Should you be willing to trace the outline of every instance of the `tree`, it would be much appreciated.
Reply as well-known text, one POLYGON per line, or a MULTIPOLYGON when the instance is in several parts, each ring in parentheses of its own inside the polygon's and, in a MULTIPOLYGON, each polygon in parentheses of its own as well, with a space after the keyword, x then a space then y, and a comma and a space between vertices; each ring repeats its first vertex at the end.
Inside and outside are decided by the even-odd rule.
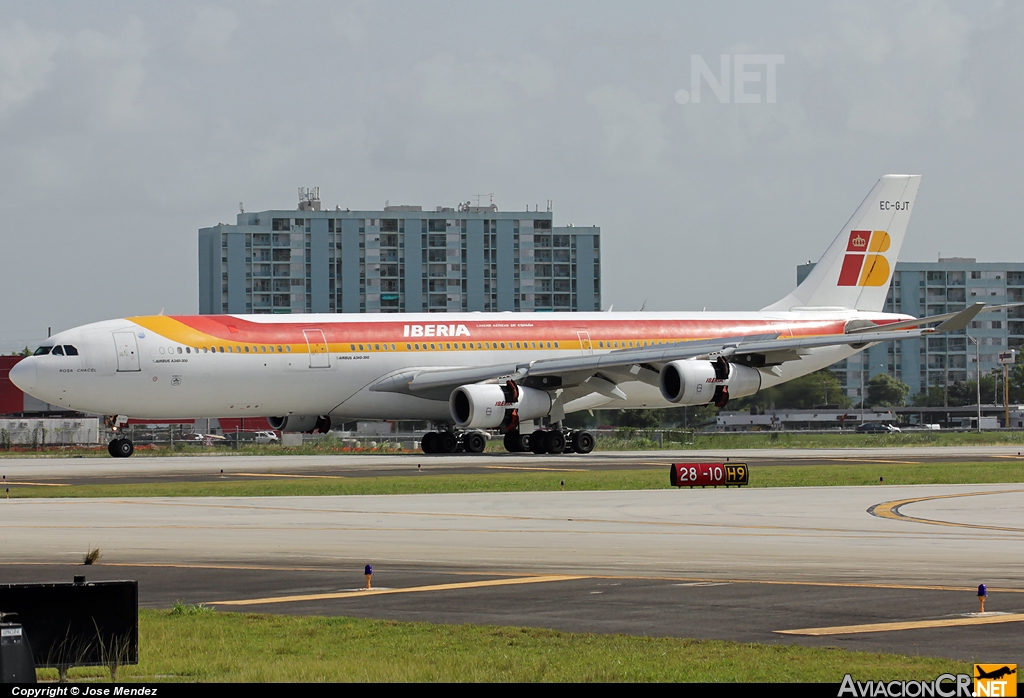
POLYGON ((904 405, 910 389, 908 385, 886 374, 877 374, 867 382, 867 398, 865 404, 869 407, 899 407, 904 405))
POLYGON ((835 374, 827 368, 761 391, 755 395, 728 402, 728 410, 749 410, 753 405, 762 410, 769 409, 804 409, 828 405, 840 408, 850 407, 851 401, 835 374))
POLYGON ((655 429, 660 427, 662 423, 662 410, 628 409, 618 410, 613 419, 614 426, 639 428, 644 429, 655 429))

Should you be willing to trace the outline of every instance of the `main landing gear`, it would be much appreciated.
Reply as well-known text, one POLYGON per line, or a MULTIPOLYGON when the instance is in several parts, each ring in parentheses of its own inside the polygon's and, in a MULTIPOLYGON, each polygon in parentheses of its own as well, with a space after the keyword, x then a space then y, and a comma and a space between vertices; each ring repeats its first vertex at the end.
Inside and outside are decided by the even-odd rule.
POLYGON ((549 454, 572 453, 587 454, 593 450, 595 443, 594 435, 587 431, 566 429, 561 427, 555 427, 546 429, 537 429, 529 436, 529 450, 536 454, 549 454))
MULTIPOLYGON (((522 434, 517 428, 504 434, 503 443, 506 451, 514 453, 532 452, 537 454, 590 453, 595 445, 594 435, 587 431, 569 429, 564 427, 558 426, 534 430, 531 434, 522 434)), ((424 453, 482 453, 485 449, 487 440, 485 434, 479 431, 465 431, 443 428, 438 431, 425 433, 421 446, 424 453)))
POLYGON ((478 431, 443 430, 436 432, 429 432, 423 436, 421 445, 423 452, 428 454, 435 453, 454 453, 458 452, 481 453, 485 450, 487 441, 486 435, 478 431))

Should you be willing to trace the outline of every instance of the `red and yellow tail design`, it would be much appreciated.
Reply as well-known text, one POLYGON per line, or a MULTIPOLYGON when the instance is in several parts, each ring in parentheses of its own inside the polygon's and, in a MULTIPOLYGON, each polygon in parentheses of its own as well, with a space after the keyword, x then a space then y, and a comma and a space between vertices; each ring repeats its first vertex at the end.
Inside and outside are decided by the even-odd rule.
POLYGON ((919 175, 885 175, 877 183, 801 284, 790 295, 763 309, 767 311, 783 311, 805 308, 844 308, 876 312, 884 309, 889 285, 908 224, 920 181, 919 175))
POLYGON ((881 286, 888 283, 891 269, 888 261, 884 255, 889 249, 891 240, 887 232, 879 230, 874 231, 854 230, 850 232, 849 241, 838 280, 838 286, 881 286))

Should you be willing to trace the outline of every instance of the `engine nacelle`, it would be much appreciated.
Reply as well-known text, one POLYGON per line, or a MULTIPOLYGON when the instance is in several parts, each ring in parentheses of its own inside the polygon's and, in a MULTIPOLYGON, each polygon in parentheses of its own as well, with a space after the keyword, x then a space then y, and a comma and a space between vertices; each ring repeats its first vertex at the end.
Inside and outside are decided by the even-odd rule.
POLYGON ((516 428, 520 421, 536 419, 547 415, 551 411, 552 401, 550 395, 545 391, 520 386, 509 380, 505 385, 493 384, 474 384, 461 386, 453 391, 449 399, 450 413, 457 426, 464 428, 477 428, 482 429, 504 427, 508 430, 516 428))
POLYGON ((305 415, 290 415, 285 417, 270 417, 266 419, 272 428, 283 432, 300 433, 320 433, 325 434, 329 432, 331 427, 331 419, 327 416, 305 415))
POLYGON ((723 357, 715 361, 679 360, 665 365, 660 372, 660 389, 664 398, 670 402, 683 405, 697 405, 714 404, 719 407, 724 407, 729 399, 748 396, 756 393, 761 387, 761 373, 756 369, 727 362, 723 357))

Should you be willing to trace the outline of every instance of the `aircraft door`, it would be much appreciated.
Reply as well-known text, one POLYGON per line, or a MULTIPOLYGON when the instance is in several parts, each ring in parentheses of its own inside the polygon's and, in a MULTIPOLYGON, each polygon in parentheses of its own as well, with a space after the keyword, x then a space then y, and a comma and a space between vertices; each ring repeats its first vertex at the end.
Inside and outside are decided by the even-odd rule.
POLYGON ((589 331, 585 330, 578 330, 577 333, 580 343, 582 356, 588 356, 593 355, 593 349, 591 340, 589 335, 589 331))
POLYGON ((130 331, 112 332, 117 356, 117 372, 135 372, 140 371, 140 362, 137 341, 135 333, 130 331))
POLYGON ((330 368, 329 348, 323 331, 319 329, 313 329, 311 330, 303 330, 309 351, 309 364, 310 368, 330 368))

